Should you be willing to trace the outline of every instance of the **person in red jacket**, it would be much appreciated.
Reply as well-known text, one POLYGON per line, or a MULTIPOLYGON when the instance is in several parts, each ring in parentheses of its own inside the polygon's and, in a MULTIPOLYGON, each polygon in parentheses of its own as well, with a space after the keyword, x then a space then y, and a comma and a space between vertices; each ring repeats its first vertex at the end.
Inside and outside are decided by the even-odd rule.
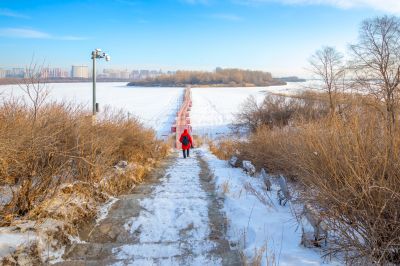
POLYGON ((192 148, 193 144, 192 139, 186 128, 183 133, 181 135, 179 140, 182 144, 183 156, 184 158, 189 157, 189 149, 192 148))

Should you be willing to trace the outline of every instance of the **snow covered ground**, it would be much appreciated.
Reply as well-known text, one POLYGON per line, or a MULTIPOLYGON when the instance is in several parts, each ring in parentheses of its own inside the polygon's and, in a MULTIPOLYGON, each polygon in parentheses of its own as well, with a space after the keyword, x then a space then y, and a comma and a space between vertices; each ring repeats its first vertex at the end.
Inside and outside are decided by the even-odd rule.
POLYGON ((140 266, 153 265, 167 266, 180 265, 221 265, 223 254, 213 252, 218 248, 218 243, 209 237, 211 233, 209 215, 209 197, 202 187, 200 179, 201 168, 198 160, 193 153, 188 159, 182 159, 181 154, 176 153, 177 159, 169 167, 165 175, 161 180, 161 184, 156 187, 151 196, 140 201, 140 207, 141 211, 138 217, 134 217, 125 224, 125 228, 133 235, 139 235, 137 243, 124 245, 113 250, 118 261, 115 265, 136 265, 140 266))
MULTIPOLYGON (((104 110, 105 106, 123 110, 130 114, 138 117, 146 126, 154 128, 158 133, 159 136, 169 133, 171 125, 173 121, 183 93, 183 88, 145 87, 129 87, 124 83, 119 82, 103 83, 98 82, 97 85, 97 101, 100 105, 100 110, 104 110)), ((65 101, 71 101, 82 104, 91 110, 92 102, 92 83, 52 83, 47 85, 50 92, 48 100, 65 101)), ((0 87, 0 101, 2 96, 6 97, 10 95, 18 96, 23 95, 21 89, 16 85, 4 85, 0 87)))
MULTIPOLYGON (((216 188, 216 196, 224 199, 221 211, 227 218, 227 236, 223 235, 237 252, 242 252, 250 261, 259 255, 262 266, 279 265, 285 266, 306 265, 343 265, 337 261, 324 261, 321 257, 320 249, 312 249, 301 246, 301 229, 292 212, 294 207, 290 205, 280 206, 276 197, 277 185, 273 184, 271 193, 264 190, 262 180, 256 177, 250 177, 239 168, 231 168, 226 161, 220 160, 210 153, 207 147, 194 149, 191 158, 182 159, 180 153, 176 153, 176 158, 150 194, 139 201, 140 209, 138 216, 128 217, 121 228, 131 235, 128 242, 112 249, 115 261, 114 265, 222 265, 225 258, 233 255, 226 251, 220 252, 218 246, 221 240, 214 240, 210 212, 212 196, 210 191, 205 191, 200 177, 205 168, 195 156, 198 155, 208 166, 207 175, 211 175, 216 188)), ((28 236, 24 233, 13 233, 8 229, 0 233, 0 257, 17 248, 18 245, 35 238, 35 234, 28 236)), ((116 199, 112 199, 99 210, 97 226, 108 215, 108 211, 116 199)), ((121 219, 118 209, 115 214, 121 219)), ((240 261, 237 255, 234 262, 240 261)), ((132 204, 121 204, 128 206, 132 208, 132 204)))
MULTIPOLYGON (((166 174, 150 196, 140 201, 140 213, 137 217, 133 217, 125 224, 125 228, 132 236, 135 241, 113 249, 118 265, 222 265, 223 254, 213 253, 218 244, 210 238, 210 200, 202 187, 200 179, 201 165, 199 159, 193 157, 188 159, 178 158, 167 170, 166 174)), ((320 249, 314 249, 306 248, 301 245, 301 228, 293 214, 293 210, 298 208, 289 203, 285 206, 279 206, 276 192, 278 188, 274 183, 271 192, 264 191, 263 181, 256 177, 250 177, 239 168, 231 168, 226 161, 220 160, 210 153, 207 147, 202 147, 194 150, 201 160, 205 161, 217 191, 217 197, 223 198, 223 211, 227 218, 228 231, 226 237, 230 244, 237 253, 241 251, 249 263, 258 256, 263 266, 278 265, 286 266, 303 265, 307 266, 328 265, 343 265, 337 261, 324 261, 320 249)), ((245 261, 237 256, 235 261, 240 264, 245 261)))
POLYGON ((34 241, 37 237, 34 235, 29 236, 29 232, 25 233, 17 233, 11 232, 6 228, 0 228, 0 259, 4 256, 16 250, 19 245, 23 244, 27 244, 34 241))
POLYGON ((240 108, 243 103, 249 96, 254 96, 260 103, 268 92, 279 93, 293 93, 304 89, 305 85, 309 83, 289 83, 284 86, 256 87, 247 87, 207 88, 192 88, 193 106, 191 113, 191 122, 194 134, 201 135, 207 135, 211 137, 218 137, 218 135, 225 134, 230 131, 229 127, 235 119, 235 115, 240 111, 240 108))
POLYGON ((220 160, 213 155, 206 149, 201 149, 201 157, 206 161, 210 169, 214 174, 218 193, 225 198, 224 205, 224 210, 228 218, 229 227, 228 236, 230 241, 238 243, 239 248, 246 254, 248 258, 253 258, 259 253, 262 260, 262 265, 279 265, 283 266, 306 265, 343 265, 336 261, 324 262, 318 249, 314 249, 306 248, 300 245, 301 239, 301 229, 291 210, 290 203, 285 206, 279 206, 276 192, 278 188, 273 184, 271 193, 264 190, 262 180, 256 177, 250 177, 239 168, 232 168, 226 161, 220 160), (255 191, 259 196, 258 198, 251 190, 255 191))
MULTIPOLYGON (((153 196, 140 202, 142 209, 140 217, 133 219, 124 226, 132 233, 140 232, 140 242, 126 245, 114 250, 116 257, 125 262, 135 257, 134 265, 150 265, 155 260, 165 265, 178 264, 184 259, 193 259, 196 263, 188 265, 219 265, 221 261, 218 257, 203 256, 217 245, 207 237, 210 232, 208 224, 206 193, 202 190, 199 180, 200 167, 198 161, 193 158, 187 160, 180 159, 171 165, 161 183, 155 190, 153 196), (193 252, 186 258, 188 249, 193 252)), ((199 153, 214 174, 218 193, 225 198, 223 209, 229 221, 228 239, 235 244, 249 257, 254 257, 257 251, 262 254, 263 265, 267 265, 273 257, 281 265, 319 265, 324 264, 318 249, 308 249, 300 246, 301 232, 289 206, 281 207, 277 202, 275 185, 272 192, 264 192, 261 180, 247 176, 242 170, 229 167, 226 161, 219 160, 206 149, 200 149, 199 153), (249 186, 267 198, 268 204, 263 203, 257 196, 245 189, 249 186)), ((261 101, 267 92, 292 92, 303 89, 304 83, 289 83, 288 85, 262 88, 192 88, 193 104, 191 115, 191 121, 195 134, 216 136, 227 133, 232 122, 242 103, 251 95, 261 101)), ((116 108, 121 108, 139 117, 146 125, 155 128, 159 135, 167 134, 172 123, 183 92, 183 88, 152 88, 126 87, 124 83, 98 83, 98 101, 102 106, 107 105, 116 108)), ((50 98, 56 100, 74 101, 87 105, 89 110, 91 105, 91 83, 69 83, 67 84, 50 84, 51 91, 50 98)), ((13 243, 5 243, 11 236, 0 233, 0 250, 11 249, 28 238, 24 235, 18 235, 13 243)), ((10 94, 21 95, 17 86, 0 86, 0 93, 6 96, 10 94)), ((99 221, 106 216, 111 204, 107 204, 100 216, 99 221)), ((335 262, 327 262, 331 265, 339 265, 335 262)))
MULTIPOLYGON (((146 126, 154 128, 160 136, 168 134, 183 94, 183 88, 145 87, 129 87, 124 83, 113 82, 111 83, 97 83, 97 100, 100 104, 100 110, 107 106, 114 108, 123 109, 127 112, 138 117, 146 126)), ((229 125, 234 121, 234 114, 238 112, 242 103, 251 95, 255 96, 258 100, 262 100, 266 92, 285 93, 295 92, 303 89, 308 83, 289 83, 284 86, 224 88, 192 88, 193 106, 191 113, 191 121, 195 134, 203 135, 207 134, 213 137, 229 132, 229 125)), ((90 111, 92 100, 92 87, 91 83, 53 83, 47 85, 50 91, 49 99, 60 101, 73 101, 85 105, 90 111)), ((17 85, 4 85, 0 87, 0 95, 4 96, 13 95, 17 96, 23 94, 17 85)))

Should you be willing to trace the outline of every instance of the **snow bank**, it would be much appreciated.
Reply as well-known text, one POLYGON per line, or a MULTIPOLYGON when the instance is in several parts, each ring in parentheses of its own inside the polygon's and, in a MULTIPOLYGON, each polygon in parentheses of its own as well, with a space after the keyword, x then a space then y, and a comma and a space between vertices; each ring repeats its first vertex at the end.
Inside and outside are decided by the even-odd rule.
POLYGON ((37 258, 30 256, 30 247, 35 244, 40 256, 43 260, 48 260, 53 263, 61 261, 61 257, 64 251, 64 247, 61 246, 57 237, 53 236, 63 234, 65 233, 61 231, 64 229, 64 223, 60 221, 52 219, 45 219, 39 223, 35 221, 27 220, 16 221, 13 226, 0 228, 0 260, 5 258, 9 261, 15 261, 15 263, 24 264, 32 264, 37 258))
POLYGON ((13 252, 17 249, 18 246, 22 245, 26 245, 36 240, 36 235, 34 234, 25 233, 15 232, 10 231, 9 228, 0 228, 0 259, 5 256, 13 252))
MULTIPOLYGON (((37 244, 37 248, 42 261, 46 261, 52 264, 63 261, 62 256, 64 253, 66 241, 73 243, 82 243, 79 237, 70 235, 68 233, 69 221, 64 219, 64 221, 48 218, 40 221, 35 221, 25 220, 17 221, 13 226, 7 227, 0 227, 0 261, 4 258, 10 260, 15 259, 15 263, 21 263, 20 259, 25 259, 29 260, 35 258, 29 258, 28 254, 30 245, 37 244)), ((118 199, 111 196, 106 203, 98 207, 98 210, 96 222, 98 223, 104 219, 107 215, 112 206, 118 199)), ((87 205, 87 201, 77 198, 70 202, 76 203, 79 206, 87 205)), ((64 184, 64 188, 73 187, 64 184)), ((63 208, 59 208, 57 209, 63 212, 63 208)), ((97 208, 94 204, 92 208, 97 208)))
MULTIPOLYGON (((262 252, 262 265, 269 265, 275 256, 276 262, 280 265, 318 265, 325 264, 318 249, 308 249, 301 246, 301 229, 292 212, 290 203, 283 207, 279 205, 276 193, 278 188, 276 184, 273 184, 271 192, 264 191, 263 185, 263 180, 256 177, 251 177, 247 175, 239 168, 231 168, 227 162, 220 160, 213 155, 206 149, 202 149, 202 157, 208 164, 210 169, 214 174, 218 194, 224 197, 224 210, 227 216, 229 223, 228 236, 231 243, 235 244, 250 258, 254 258, 257 252, 262 252)), ((340 265, 340 263, 334 262, 329 262, 325 265, 340 265)))

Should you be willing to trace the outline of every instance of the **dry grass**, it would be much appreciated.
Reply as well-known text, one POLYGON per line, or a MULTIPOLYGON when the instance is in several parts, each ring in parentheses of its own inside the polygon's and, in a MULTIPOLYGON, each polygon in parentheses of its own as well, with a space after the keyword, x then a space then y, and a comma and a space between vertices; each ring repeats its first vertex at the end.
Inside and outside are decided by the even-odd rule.
POLYGON ((193 143, 194 141, 193 145, 196 147, 201 147, 206 141, 204 137, 197 135, 192 135, 193 143))
POLYGON ((24 265, 43 265, 43 263, 40 256, 40 251, 36 243, 35 243, 31 245, 23 248, 21 248, 15 252, 11 255, 6 257, 3 257, 0 261, 2 266, 12 266, 21 265, 18 263, 19 257, 25 258, 24 259, 24 265))
POLYGON ((166 141, 166 145, 170 148, 175 148, 176 144, 176 133, 175 133, 173 134, 172 134, 168 137, 166 141))
POLYGON ((350 263, 362 257, 367 258, 376 263, 400 263, 400 185, 400 131, 390 136, 386 130, 386 125, 378 105, 360 104, 361 101, 351 102, 356 96, 347 97, 346 108, 340 113, 330 116, 323 116, 306 120, 292 119, 287 127, 275 127, 263 126, 256 128, 247 141, 236 144, 241 157, 251 161, 259 168, 263 167, 272 172, 281 173, 299 180, 306 188, 302 196, 303 200, 318 206, 330 229, 336 237, 331 239, 331 244, 327 254, 344 253, 350 263))
POLYGON ((315 120, 320 118, 326 116, 329 111, 329 99, 321 94, 310 91, 306 91, 296 95, 268 94, 265 98, 262 103, 258 103, 255 97, 249 97, 244 103, 240 112, 236 114, 236 122, 233 126, 234 129, 240 132, 243 128, 253 132, 262 127, 267 127, 271 129, 276 127, 280 128, 290 125, 294 118, 308 121, 315 120))
POLYGON ((230 185, 229 181, 224 181, 221 186, 223 194, 225 195, 229 193, 230 191, 230 185))
POLYGON ((270 208, 272 208, 276 209, 275 205, 274 205, 273 201, 267 192, 263 190, 261 191, 253 187, 250 182, 246 182, 244 186, 244 188, 246 191, 252 195, 254 195, 261 203, 270 208))
POLYGON ((300 181, 309 188, 303 196, 308 201, 317 202, 323 211, 323 216, 327 219, 330 229, 339 235, 339 239, 333 239, 334 243, 332 252, 341 251, 348 252, 349 259, 353 257, 351 252, 356 250, 360 257, 369 257, 377 263, 388 262, 400 263, 400 215, 398 211, 400 207, 400 160, 399 153, 400 135, 396 135, 391 141, 385 133, 385 125, 379 117, 369 113, 367 117, 360 117, 354 114, 349 120, 333 119, 321 125, 309 125, 303 128, 297 136, 297 140, 291 148, 292 153, 287 157, 293 164, 292 168, 297 170, 300 181), (395 148, 394 155, 389 155, 387 146, 392 140, 395 148))
POLYGON ((237 146, 237 142, 231 139, 223 139, 215 141, 209 140, 207 141, 210 151, 216 156, 220 159, 224 160, 228 160, 232 155, 236 154, 237 146))
POLYGON ((278 260, 277 262, 276 256, 274 252, 269 252, 267 245, 265 245, 258 248, 254 248, 254 252, 252 257, 248 257, 244 251, 242 250, 239 251, 239 254, 242 264, 246 266, 259 266, 263 265, 263 260, 265 254, 265 260, 264 262, 266 266, 275 266, 279 265, 278 260))
MULTIPOLYGON (((155 139, 154 132, 143 127, 137 120, 127 118, 123 113, 109 111, 100 119, 96 123, 92 123, 91 116, 80 106, 67 103, 51 103, 41 106, 34 114, 31 106, 18 99, 4 101, 0 106, 0 185, 10 185, 14 191, 12 199, 0 212, 2 225, 8 225, 15 217, 32 216, 47 216, 49 199, 57 195, 70 199, 83 194, 100 202, 105 199, 103 192, 116 195, 128 190, 136 183, 141 181, 154 163, 167 154, 167 149, 165 145, 155 139), (112 167, 121 160, 130 162, 134 166, 120 175, 115 174, 112 167), (72 184, 71 187, 63 187, 62 184, 72 184)), ((83 211, 87 215, 93 215, 83 211)), ((77 215, 76 220, 81 216, 77 215)))

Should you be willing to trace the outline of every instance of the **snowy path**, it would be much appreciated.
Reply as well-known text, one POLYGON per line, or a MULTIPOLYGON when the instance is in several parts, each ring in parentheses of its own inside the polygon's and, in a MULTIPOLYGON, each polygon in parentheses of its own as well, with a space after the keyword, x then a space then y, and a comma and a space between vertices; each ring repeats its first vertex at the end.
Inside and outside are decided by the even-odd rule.
POLYGON ((225 217, 220 212, 222 204, 215 194, 215 188, 211 181, 211 175, 206 164, 200 157, 193 153, 191 158, 185 159, 179 158, 180 153, 176 153, 174 158, 169 161, 162 172, 156 173, 151 183, 138 186, 136 193, 121 198, 113 207, 106 218, 87 235, 85 243, 80 243, 70 248, 66 255, 66 261, 59 265, 241 265, 237 252, 230 250, 229 242, 225 239, 226 227, 225 217))

